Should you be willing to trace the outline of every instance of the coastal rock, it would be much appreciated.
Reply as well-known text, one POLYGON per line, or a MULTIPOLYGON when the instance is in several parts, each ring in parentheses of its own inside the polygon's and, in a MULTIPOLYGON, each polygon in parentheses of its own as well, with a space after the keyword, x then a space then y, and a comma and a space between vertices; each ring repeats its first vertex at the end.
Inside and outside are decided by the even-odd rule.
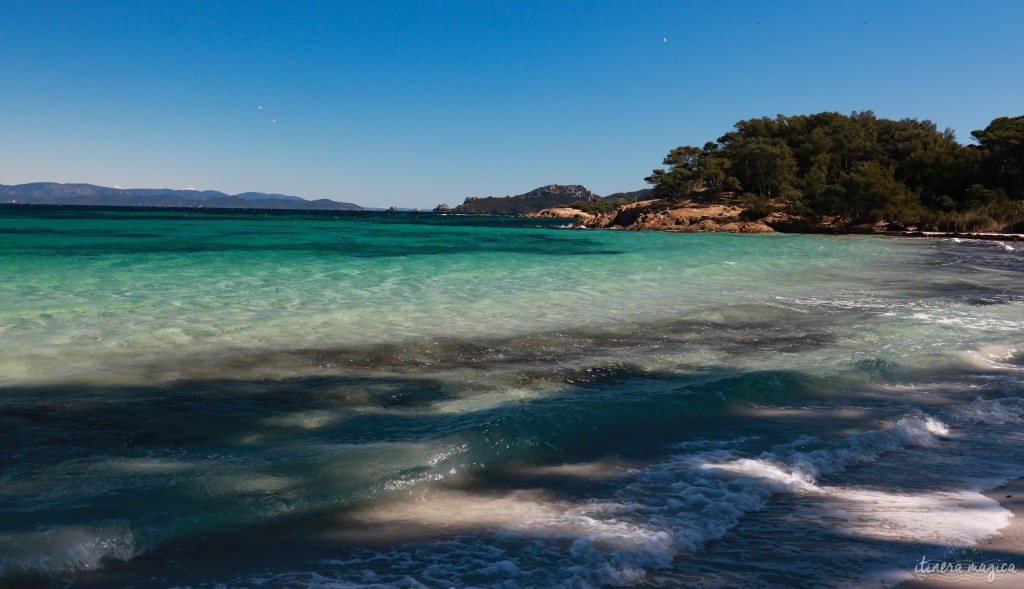
POLYGON ((575 208, 567 207, 562 207, 558 208, 552 208, 546 209, 533 213, 528 213, 526 217, 548 218, 571 219, 593 219, 594 215, 575 208))
POLYGON ((687 232, 771 233, 775 230, 762 220, 751 221, 740 218, 745 209, 737 204, 723 203, 714 203, 697 199, 677 200, 657 199, 622 206, 614 211, 589 218, 583 218, 575 224, 579 227, 602 228, 622 228, 640 230, 662 230, 687 232))

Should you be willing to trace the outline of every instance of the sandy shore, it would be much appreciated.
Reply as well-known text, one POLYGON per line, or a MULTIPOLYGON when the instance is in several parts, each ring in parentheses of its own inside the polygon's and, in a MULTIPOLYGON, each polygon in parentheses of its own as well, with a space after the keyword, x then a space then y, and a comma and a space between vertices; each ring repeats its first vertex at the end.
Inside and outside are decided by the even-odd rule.
MULTIPOLYGON (((917 574, 915 579, 897 585, 897 589, 929 589, 977 587, 988 587, 996 589, 1024 588, 1024 479, 1017 479, 984 494, 997 501, 1005 508, 1011 511, 1014 515, 1009 524, 993 536, 980 542, 977 546, 981 561, 1002 568, 1003 572, 995 572, 989 582, 989 575, 978 573, 967 575, 936 572, 924 574, 917 574), (1011 568, 1002 564, 1012 565, 1016 572, 1010 572, 1011 568)), ((979 560, 977 555, 972 560, 979 560)))

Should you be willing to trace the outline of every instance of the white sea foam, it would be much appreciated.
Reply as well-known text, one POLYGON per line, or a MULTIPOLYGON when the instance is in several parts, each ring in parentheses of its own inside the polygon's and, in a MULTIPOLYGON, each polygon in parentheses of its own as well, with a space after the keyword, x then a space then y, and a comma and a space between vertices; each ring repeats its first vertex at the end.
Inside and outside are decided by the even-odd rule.
POLYGON ((141 552, 134 534, 126 524, 111 524, 103 527, 83 527, 79 526, 57 527, 36 532, 0 535, 0 577, 21 574, 38 574, 54 576, 69 572, 101 569, 105 560, 116 560, 127 561, 141 552))
POLYGON ((1001 371, 1016 372, 1024 371, 1024 363, 1019 362, 1021 353, 1017 348, 984 347, 969 353, 970 363, 978 367, 985 369, 997 369, 1001 371))
POLYGON ((983 331, 1019 331, 1021 323, 1019 317, 1014 313, 1007 315, 988 315, 979 312, 977 307, 963 307, 943 301, 929 301, 916 298, 890 297, 881 297, 874 293, 838 293, 830 297, 806 296, 801 297, 787 296, 775 296, 767 303, 796 311, 805 312, 810 309, 868 312, 887 317, 900 317, 923 323, 959 327, 983 331))
POLYGON ((1019 331, 1021 323, 1018 318, 991 318, 979 317, 974 314, 953 309, 915 312, 909 318, 927 323, 932 323, 940 325, 960 327, 967 329, 983 331, 1019 331))
POLYGON ((993 399, 986 399, 978 397, 973 401, 955 408, 954 416, 960 423, 979 424, 1017 424, 1024 423, 1024 398, 1016 397, 993 399))
MULTIPOLYGON (((416 501, 398 501, 390 505, 376 504, 361 517, 363 522, 400 530, 419 528, 455 534, 450 540, 430 542, 428 551, 412 546, 366 556, 366 561, 387 561, 393 574, 376 573, 372 580, 350 576, 360 565, 346 562, 337 578, 307 576, 302 582, 311 587, 412 587, 416 586, 537 587, 573 587, 630 586, 644 581, 648 574, 670 566, 677 556, 698 553, 708 542, 723 537, 748 513, 763 509, 777 492, 810 496, 838 527, 848 525, 852 534, 870 536, 877 527, 889 526, 888 537, 908 540, 921 536, 936 539, 977 540, 1005 523, 1005 514, 982 500, 974 513, 957 515, 970 524, 958 528, 952 535, 942 533, 942 511, 971 503, 977 494, 963 493, 897 494, 820 484, 820 477, 838 472, 855 463, 875 460, 883 453, 915 446, 933 446, 951 434, 947 427, 934 418, 916 412, 882 428, 823 443, 818 450, 801 452, 788 443, 755 457, 742 456, 732 443, 678 455, 667 461, 628 474, 623 487, 608 499, 578 503, 540 493, 520 491, 500 496, 437 490, 416 501), (501 541, 496 545, 486 534, 497 533, 501 541), (885 509, 872 508, 872 502, 890 506, 885 509)), ((801 440, 808 445, 816 440, 806 437, 801 440)))
POLYGON ((818 490, 813 478, 808 474, 796 469, 790 470, 783 466, 760 459, 750 459, 743 458, 723 463, 708 463, 701 466, 712 473, 721 473, 726 475, 754 479, 773 492, 808 492, 818 490))
POLYGON ((1013 516, 996 501, 974 491, 932 491, 898 492, 838 486, 824 486, 820 490, 823 496, 815 508, 804 513, 805 517, 816 513, 829 516, 816 520, 818 524, 836 528, 845 533, 868 538, 904 541, 912 540, 939 545, 961 544, 972 545, 1007 525, 1013 516))
POLYGON ((805 307, 826 308, 832 308, 844 310, 888 311, 899 304, 889 299, 885 299, 865 293, 859 293, 854 295, 840 295, 828 298, 809 296, 805 297, 777 296, 773 297, 776 302, 787 308, 794 308, 794 310, 800 310, 805 307))
POLYGON ((119 457, 107 460, 99 466, 119 473, 136 474, 166 474, 184 472, 196 469, 195 465, 190 462, 168 458, 141 458, 119 457))
POLYGON ((728 461, 712 461, 703 463, 700 468, 758 480, 774 492, 793 492, 816 491, 815 481, 823 475, 833 474, 855 463, 874 460, 883 453, 909 446, 929 446, 937 443, 940 438, 949 435, 949 428, 940 421, 928 416, 916 414, 901 419, 896 423, 878 430, 850 436, 837 446, 807 452, 789 451, 782 454, 767 452, 755 459, 744 458, 728 461))
POLYGON ((280 494, 296 484, 294 480, 281 476, 240 471, 236 473, 223 473, 215 475, 209 475, 203 480, 202 489, 204 495, 234 495, 257 494, 280 494))
POLYGON ((278 427, 295 428, 305 430, 315 430, 330 426, 344 419, 344 415, 336 411, 316 410, 309 410, 305 411, 278 415, 264 419, 263 423, 269 426, 278 427))

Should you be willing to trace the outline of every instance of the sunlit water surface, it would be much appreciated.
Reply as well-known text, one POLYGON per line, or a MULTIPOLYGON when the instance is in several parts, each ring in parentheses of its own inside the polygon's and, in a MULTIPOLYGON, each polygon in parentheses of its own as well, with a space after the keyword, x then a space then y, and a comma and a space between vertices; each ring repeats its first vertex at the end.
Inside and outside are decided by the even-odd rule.
POLYGON ((9 207, 0 210, 0 584, 5 586, 160 587, 685 587, 886 585, 907 577, 919 561, 977 543, 1007 523, 1010 514, 978 492, 1024 474, 1024 245, 1000 242, 785 235, 676 234, 573 230, 545 220, 358 213, 324 214, 9 207))

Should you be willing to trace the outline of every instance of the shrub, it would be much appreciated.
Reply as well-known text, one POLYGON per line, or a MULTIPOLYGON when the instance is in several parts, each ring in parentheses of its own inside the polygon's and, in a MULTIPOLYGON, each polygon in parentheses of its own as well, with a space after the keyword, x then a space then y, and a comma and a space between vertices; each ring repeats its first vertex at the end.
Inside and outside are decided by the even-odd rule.
POLYGON ((741 202, 744 209, 740 215, 740 219, 748 221, 754 221, 759 220, 769 215, 774 212, 774 208, 769 198, 753 195, 747 195, 741 198, 741 202))

